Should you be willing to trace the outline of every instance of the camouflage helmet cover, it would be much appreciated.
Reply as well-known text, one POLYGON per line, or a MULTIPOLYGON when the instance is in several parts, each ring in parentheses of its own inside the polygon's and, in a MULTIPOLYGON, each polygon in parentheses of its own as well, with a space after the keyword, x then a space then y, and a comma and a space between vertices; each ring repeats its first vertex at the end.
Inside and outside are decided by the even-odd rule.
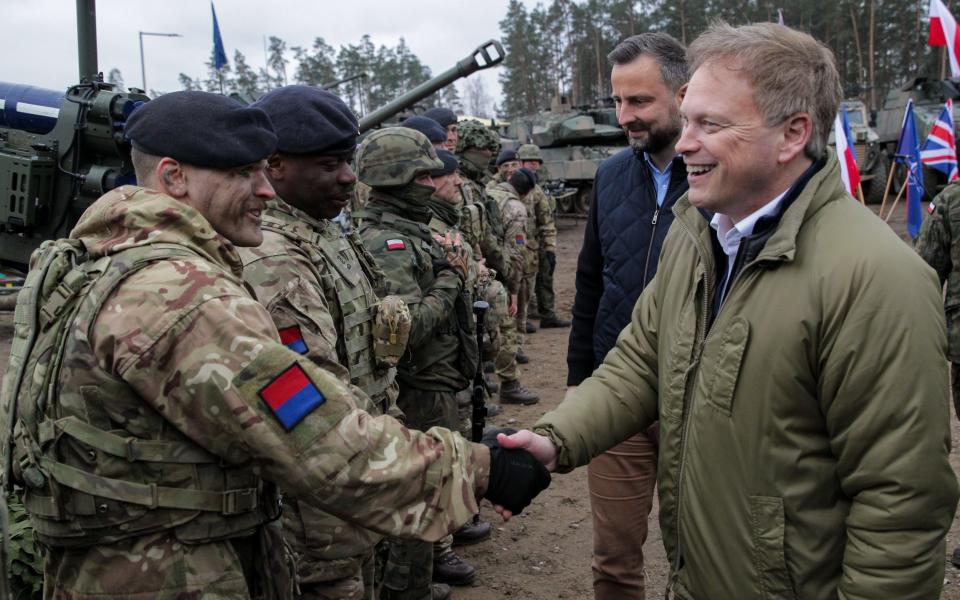
POLYGON ((543 162, 543 160, 540 149, 536 144, 524 144, 519 147, 517 151, 517 158, 521 161, 538 161, 543 162))
POLYGON ((482 149, 488 149, 495 153, 499 150, 499 138, 495 132, 480 122, 472 119, 467 119, 458 123, 458 135, 457 152, 460 153, 471 147, 476 147, 482 149))
POLYGON ((419 175, 443 168, 443 162, 439 159, 433 146, 425 135, 412 129, 401 127, 389 127, 370 134, 359 146, 356 159, 358 180, 373 188, 403 186, 409 184, 419 175))

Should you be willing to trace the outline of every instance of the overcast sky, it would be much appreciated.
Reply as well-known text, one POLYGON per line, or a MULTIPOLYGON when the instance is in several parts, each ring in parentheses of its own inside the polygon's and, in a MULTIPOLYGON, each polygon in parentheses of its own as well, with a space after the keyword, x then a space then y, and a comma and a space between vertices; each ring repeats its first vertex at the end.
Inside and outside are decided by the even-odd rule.
MULTIPOLYGON (((464 1, 460 0, 312 0, 216 0, 215 4, 223 42, 231 65, 235 49, 241 51, 254 69, 264 66, 264 36, 277 36, 292 46, 311 46, 315 37, 322 37, 335 48, 348 43, 357 43, 363 34, 370 34, 375 45, 394 46, 402 36, 412 51, 436 74, 449 68, 484 41, 501 36, 498 23, 506 13, 507 0, 464 1)), ((179 90, 178 75, 181 71, 195 77, 206 77, 205 64, 212 50, 212 19, 208 0, 97 0, 98 67, 106 75, 114 66, 121 71, 127 86, 141 87, 141 76, 138 31, 180 33, 183 38, 143 37, 147 88, 163 91, 179 90)), ((0 80, 62 90, 77 82, 78 74, 75 0, 1 0, 4 23, 0 80)), ((481 72, 487 92, 498 101, 497 67, 481 72)), ((532 7, 534 0, 523 0, 532 7)))

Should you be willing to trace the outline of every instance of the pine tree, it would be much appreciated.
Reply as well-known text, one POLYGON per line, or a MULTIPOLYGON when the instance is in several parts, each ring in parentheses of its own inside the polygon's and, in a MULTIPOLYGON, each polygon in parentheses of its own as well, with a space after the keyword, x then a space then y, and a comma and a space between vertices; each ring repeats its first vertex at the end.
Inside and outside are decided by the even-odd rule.
POLYGON ((294 77, 296 82, 303 84, 318 86, 331 83, 338 79, 336 71, 336 50, 321 37, 316 37, 310 50, 300 47, 293 47, 294 59, 297 64, 294 77))

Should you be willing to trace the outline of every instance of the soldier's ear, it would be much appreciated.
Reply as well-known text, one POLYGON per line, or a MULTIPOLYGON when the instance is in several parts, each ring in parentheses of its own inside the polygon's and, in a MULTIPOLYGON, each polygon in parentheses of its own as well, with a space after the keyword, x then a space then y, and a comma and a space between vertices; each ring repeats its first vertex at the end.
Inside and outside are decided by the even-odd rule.
POLYGON ((687 90, 688 84, 683 84, 678 90, 676 94, 676 100, 678 105, 681 104, 685 96, 687 90))
POLYGON ((177 161, 169 157, 163 157, 157 164, 154 173, 157 184, 161 191, 174 198, 182 198, 187 195, 187 178, 186 173, 182 165, 177 161))
POLYGON ((267 174, 270 179, 275 181, 283 179, 284 169, 285 162, 279 152, 275 152, 268 157, 267 162, 267 174))

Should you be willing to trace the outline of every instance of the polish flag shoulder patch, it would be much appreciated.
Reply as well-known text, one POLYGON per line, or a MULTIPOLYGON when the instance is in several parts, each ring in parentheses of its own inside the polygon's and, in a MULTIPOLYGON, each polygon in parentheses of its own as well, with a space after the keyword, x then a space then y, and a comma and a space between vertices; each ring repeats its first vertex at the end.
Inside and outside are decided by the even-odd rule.
POLYGON ((313 410, 325 403, 325 398, 321 391, 314 385, 300 364, 293 364, 272 380, 260 390, 259 394, 281 425, 289 432, 313 410))
POLYGON ((387 250, 402 250, 406 248, 405 242, 401 239, 388 239, 386 242, 386 246, 387 250))
POLYGON ((293 326, 284 328, 279 330, 281 342, 290 349, 300 354, 307 354, 308 348, 303 337, 302 332, 299 326, 295 325, 293 326))
POLYGON ((935 212, 936 208, 934 202, 929 202, 927 210, 928 214, 932 215, 935 212))

